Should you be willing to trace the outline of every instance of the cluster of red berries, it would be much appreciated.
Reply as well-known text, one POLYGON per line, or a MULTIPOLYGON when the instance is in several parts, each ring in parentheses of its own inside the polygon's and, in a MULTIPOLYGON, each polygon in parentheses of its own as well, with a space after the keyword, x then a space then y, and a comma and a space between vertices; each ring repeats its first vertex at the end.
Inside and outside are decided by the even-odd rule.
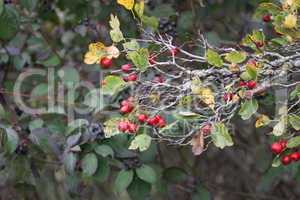
MULTIPOLYGON (((282 140, 277 142, 276 142, 271 145, 271 151, 275 154, 277 155, 283 153, 287 146, 287 142, 286 140, 282 140)), ((296 162, 300 160, 300 152, 294 152, 292 153, 291 153, 282 157, 281 159, 281 163, 284 165, 287 165, 293 162, 296 162)))
MULTIPOLYGON (((131 81, 132 82, 136 81, 138 79, 138 75, 137 74, 133 72, 133 73, 130 74, 124 77, 123 80, 127 82, 131 81)), ((121 70, 125 73, 130 73, 130 72, 132 69, 132 64, 128 63, 129 64, 125 64, 121 66, 121 70)))
POLYGON ((131 97, 130 97, 127 99, 122 101, 121 103, 120 112, 123 114, 127 114, 133 111, 134 107, 134 99, 131 97))
POLYGON ((128 121, 121 121, 120 123, 119 121, 118 127, 119 131, 126 133, 134 134, 135 133, 138 131, 138 125, 135 124, 128 121))
POLYGON ((240 81, 239 84, 240 87, 247 87, 248 89, 252 89, 256 88, 257 84, 257 82, 253 80, 249 80, 251 81, 240 81))
POLYGON ((139 116, 138 114, 138 119, 140 123, 147 123, 148 125, 160 128, 162 128, 166 126, 166 120, 160 115, 155 115, 155 116, 150 118, 145 114, 140 114, 139 116))

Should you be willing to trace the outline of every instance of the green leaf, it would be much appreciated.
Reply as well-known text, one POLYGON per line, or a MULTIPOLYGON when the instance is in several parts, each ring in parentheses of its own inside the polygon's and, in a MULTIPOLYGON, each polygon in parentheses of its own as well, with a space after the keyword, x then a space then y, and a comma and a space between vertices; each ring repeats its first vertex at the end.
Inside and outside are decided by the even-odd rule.
POLYGON ((150 27, 154 30, 157 30, 158 28, 159 22, 157 18, 153 16, 150 17, 143 15, 141 18, 142 23, 148 27, 150 27))
POLYGON ((14 8, 7 6, 4 7, 4 9, 2 5, 2 13, 0 16, 0 39, 3 40, 8 40, 14 37, 18 31, 19 29, 19 15, 17 11, 14 8))
POLYGON ((173 183, 177 183, 182 182, 186 180, 187 180, 188 176, 185 170, 181 168, 175 167, 172 167, 165 169, 163 173, 163 177, 168 181, 173 183))
POLYGON ((54 67, 59 65, 60 63, 60 59, 57 55, 53 55, 51 56, 46 60, 42 62, 37 62, 47 67, 54 67))
POLYGON ((94 180, 99 183, 103 183, 103 182, 107 181, 108 177, 109 179, 110 172, 110 168, 108 160, 105 158, 101 158, 101 157, 97 160, 99 160, 98 168, 96 173, 93 176, 94 180))
POLYGON ((64 67, 58 71, 58 75, 60 76, 61 80, 66 87, 71 88, 75 88, 75 87, 80 81, 80 76, 78 72, 75 68, 69 67, 64 67))
POLYGON ((5 148, 8 153, 10 154, 14 153, 18 145, 19 141, 19 137, 17 133, 14 129, 10 128, 6 128, 5 130, 6 130, 7 139, 5 144, 5 148))
POLYGON ((138 40, 133 39, 128 42, 123 43, 123 46, 126 51, 135 51, 141 48, 140 47, 140 46, 138 42, 136 41, 138 40))
POLYGON ((98 161, 97 156, 93 153, 89 153, 85 155, 82 161, 81 167, 82 165, 83 174, 87 175, 88 176, 92 176, 97 171, 98 165, 98 161))
POLYGON ((103 125, 104 125, 105 138, 112 138, 110 137, 123 133, 118 130, 117 125, 117 124, 124 119, 117 117, 113 118, 108 119, 110 120, 105 121, 103 125))
POLYGON ((250 118, 253 114, 257 112, 258 106, 257 100, 253 99, 249 100, 246 100, 244 103, 243 102, 239 111, 239 114, 243 120, 246 120, 250 118))
POLYGON ((78 157, 75 153, 71 152, 67 152, 69 153, 64 154, 63 160, 64 166, 67 172, 71 174, 74 173, 76 165, 78 158, 78 157))
POLYGON ((295 130, 299 131, 300 129, 300 116, 293 114, 289 115, 288 118, 289 122, 295 130))
POLYGON ((272 163, 272 167, 279 167, 281 165, 281 161, 280 156, 276 156, 273 160, 272 163))
POLYGON ((213 142, 214 143, 216 147, 218 147, 222 149, 227 146, 233 146, 233 144, 234 144, 230 135, 227 128, 226 127, 223 123, 216 123, 213 125, 211 137, 213 142))
POLYGON ((134 150, 139 149, 140 151, 144 151, 148 149, 150 147, 151 141, 151 137, 149 135, 145 134, 141 134, 141 135, 136 136, 132 142, 131 143, 129 147, 130 150, 134 150))
POLYGON ((144 1, 139 1, 141 2, 137 2, 134 7, 134 10, 138 17, 141 18, 142 18, 142 17, 144 13, 144 1))
POLYGON ((259 7, 256 10, 255 14, 255 18, 259 19, 260 21, 261 19, 261 17, 266 14, 272 14, 274 16, 278 15, 278 14, 281 10, 281 8, 275 4, 271 3, 261 3, 260 5, 259 3, 259 7))
POLYGON ((111 18, 109 22, 110 26, 113 29, 110 32, 111 39, 115 42, 117 43, 123 40, 124 40, 124 38, 123 34, 120 29, 120 23, 118 17, 113 15, 114 14, 111 14, 111 18))
POLYGON ((116 178, 115 183, 115 188, 118 193, 120 193, 126 190, 128 186, 129 186, 133 179, 134 174, 132 170, 126 171, 127 170, 123 170, 119 172, 116 178))
POLYGON ((112 148, 110 146, 106 145, 98 145, 95 149, 95 151, 97 154, 102 156, 103 157, 111 156, 113 159, 114 155, 114 152, 112 148))
POLYGON ((220 55, 216 52, 210 49, 208 49, 206 53, 206 58, 209 64, 214 66, 219 67, 223 66, 223 64, 224 64, 222 59, 220 55))
POLYGON ((35 8, 38 2, 38 0, 21 0, 20 3, 23 7, 24 7, 29 11, 33 11, 35 8))
POLYGON ((288 141, 287 146, 289 148, 295 148, 300 146, 300 136, 297 136, 292 138, 288 141))
POLYGON ((247 64, 246 69, 246 71, 250 78, 250 80, 255 80, 257 77, 257 69, 254 67, 248 66, 247 64))
POLYGON ((119 76, 109 75, 110 76, 106 76, 104 80, 105 84, 102 88, 103 95, 104 94, 113 96, 111 95, 113 95, 120 91, 126 86, 126 82, 120 77, 119 76))
POLYGON ((145 165, 143 165, 139 168, 136 169, 137 176, 142 180, 143 180, 149 183, 154 184, 156 181, 156 174, 154 170, 149 166, 144 164, 145 165))
POLYGON ((38 118, 39 119, 36 119, 30 122, 29 124, 29 128, 31 131, 35 129, 40 128, 43 126, 44 122, 43 120, 38 118))
POLYGON ((151 184, 148 183, 138 178, 136 178, 129 186, 127 190, 129 194, 131 199, 134 200, 142 200, 149 199, 148 197, 150 196, 151 188, 151 184))
POLYGON ((251 34, 246 35, 246 36, 242 41, 242 45, 249 47, 255 50, 257 50, 257 48, 255 42, 264 42, 265 40, 265 36, 263 32, 263 31, 258 30, 254 30, 251 34))
POLYGON ((231 51, 231 52, 226 54, 225 59, 226 60, 231 63, 238 64, 244 62, 247 57, 246 53, 244 52, 235 51, 231 51))
POLYGON ((48 95, 48 84, 44 83, 42 83, 38 85, 32 90, 31 95, 31 97, 34 98, 46 96, 48 95))
POLYGON ((3 106, 2 105, 1 103, 0 105, 0 119, 4 119, 6 117, 6 113, 3 106))
POLYGON ((290 97, 292 101, 293 100, 297 97, 299 98, 300 94, 300 85, 297 85, 295 89, 290 93, 290 97))
POLYGON ((148 50, 144 48, 141 48, 140 50, 128 52, 128 57, 134 64, 137 67, 142 71, 144 71, 146 70, 148 66, 148 62, 149 54, 148 50))
POLYGON ((102 94, 100 89, 94 89, 90 91, 85 95, 83 104, 84 104, 92 108, 94 108, 96 109, 95 112, 100 111, 104 108, 105 108, 106 104, 104 100, 104 98, 102 94))
POLYGON ((241 74, 240 76, 242 80, 247 81, 252 80, 252 76, 247 72, 249 71, 246 71, 242 73, 241 74))

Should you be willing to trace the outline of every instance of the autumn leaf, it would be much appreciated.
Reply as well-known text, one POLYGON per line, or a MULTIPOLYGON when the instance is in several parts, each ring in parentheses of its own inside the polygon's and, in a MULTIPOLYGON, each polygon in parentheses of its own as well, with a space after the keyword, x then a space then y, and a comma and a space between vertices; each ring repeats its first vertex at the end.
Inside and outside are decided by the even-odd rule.
POLYGON ((215 102, 214 95, 211 89, 209 88, 201 88, 199 95, 199 96, 203 102, 211 108, 214 109, 215 102))
POLYGON ((91 43, 89 46, 89 51, 85 54, 84 59, 84 63, 88 64, 92 64, 99 63, 102 57, 107 56, 105 57, 112 58, 118 58, 118 57, 120 54, 119 49, 116 47, 112 45, 113 46, 106 47, 103 43, 99 42, 95 43, 91 43))
POLYGON ((131 10, 133 9, 134 4, 134 0, 117 0, 117 3, 125 7, 126 9, 131 10))
POLYGON ((268 116, 264 115, 260 115, 257 119, 255 125, 256 128, 258 128, 269 124, 270 122, 270 118, 268 116))
POLYGON ((297 16, 294 15, 294 14, 290 14, 286 16, 284 22, 284 24, 283 24, 285 28, 290 29, 295 28, 297 24, 297 16))

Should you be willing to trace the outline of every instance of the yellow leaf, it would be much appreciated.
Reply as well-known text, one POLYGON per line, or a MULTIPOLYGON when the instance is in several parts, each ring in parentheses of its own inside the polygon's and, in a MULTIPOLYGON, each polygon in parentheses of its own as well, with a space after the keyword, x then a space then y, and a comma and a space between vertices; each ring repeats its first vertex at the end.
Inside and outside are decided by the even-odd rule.
POLYGON ((284 24, 283 24, 285 28, 290 29, 295 28, 297 24, 297 16, 293 15, 294 14, 289 14, 289 15, 285 17, 284 24))
POLYGON ((215 103, 214 95, 211 89, 209 88, 201 88, 199 95, 199 96, 203 102, 207 105, 212 109, 214 109, 215 103))
POLYGON ((134 0, 117 0, 117 3, 125 7, 126 9, 131 10, 133 9, 134 4, 134 0))
POLYGON ((97 63, 100 59, 99 58, 96 54, 97 53, 93 52, 90 51, 86 53, 84 57, 84 63, 87 64, 93 64, 97 63))
POLYGON ((99 42, 95 43, 91 43, 89 46, 89 51, 95 52, 96 51, 100 51, 104 49, 105 47, 105 45, 103 43, 99 42))
POLYGON ((264 115, 260 115, 257 119, 255 125, 256 128, 258 128, 266 125, 270 123, 270 120, 268 116, 264 115))
POLYGON ((101 58, 105 53, 106 50, 104 49, 106 48, 104 44, 100 42, 96 42, 98 43, 93 43, 89 44, 89 51, 85 54, 84 59, 84 63, 88 64, 92 64, 99 63, 101 58))

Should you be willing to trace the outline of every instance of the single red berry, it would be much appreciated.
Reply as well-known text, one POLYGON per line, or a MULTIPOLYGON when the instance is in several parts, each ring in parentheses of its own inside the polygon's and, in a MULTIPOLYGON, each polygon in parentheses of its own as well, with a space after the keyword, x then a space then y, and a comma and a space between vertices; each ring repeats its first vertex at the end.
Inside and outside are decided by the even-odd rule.
POLYGON ((224 101, 227 102, 232 100, 233 98, 233 94, 231 93, 225 93, 223 97, 224 101))
POLYGON ((283 150, 282 145, 278 142, 276 142, 271 145, 271 149, 274 154, 280 154, 283 150))
POLYGON ((148 59, 150 64, 152 65, 156 64, 155 56, 151 55, 153 56, 148 57, 150 58, 148 59))
POLYGON ((297 161, 300 159, 299 156, 298 152, 295 152, 290 154, 290 158, 291 160, 296 162, 297 161))
POLYGON ((206 136, 210 134, 211 134, 212 129, 212 125, 209 123, 205 124, 201 129, 201 132, 206 136))
POLYGON ((239 84, 240 87, 244 87, 247 86, 247 83, 243 81, 240 81, 239 84))
POLYGON ((154 77, 153 82, 156 83, 161 83, 165 82, 164 77, 160 75, 158 75, 154 77))
POLYGON ((138 114, 138 118, 139 122, 144 123, 147 121, 148 117, 148 116, 144 114, 140 114, 139 116, 138 114))
POLYGON ((281 160, 281 161, 283 165, 287 165, 291 163, 291 158, 288 156, 283 156, 281 160))
POLYGON ((264 46, 264 42, 260 41, 256 41, 258 42, 255 42, 256 48, 258 48, 258 49, 264 46))
POLYGON ((128 73, 131 69, 132 65, 130 64, 125 64, 121 66, 122 71, 126 73, 128 73))
POLYGON ((123 100, 121 103, 122 106, 129 105, 130 105, 130 102, 127 100, 123 100))
POLYGON ((254 89, 257 85, 256 81, 252 80, 250 81, 248 81, 247 84, 248 89, 254 89))
POLYGON ((131 133, 136 133, 138 129, 138 126, 136 124, 130 123, 129 122, 129 126, 128 131, 131 133))
POLYGON ((125 132, 129 129, 129 125, 128 122, 120 122, 119 121, 118 128, 121 132, 125 132))
POLYGON ((159 128, 162 128, 166 126, 166 121, 163 119, 159 119, 158 124, 157 124, 159 128))
POLYGON ((120 112, 124 114, 130 113, 133 109, 133 106, 129 105, 124 105, 126 106, 122 106, 120 109, 120 112))
POLYGON ((112 60, 112 59, 105 57, 103 57, 100 62, 101 66, 103 69, 107 69, 111 67, 113 63, 112 60))
POLYGON ((267 14, 263 16, 262 19, 263 21, 267 23, 271 21, 272 17, 270 14, 267 14))
POLYGON ((128 77, 128 81, 136 81, 137 79, 137 74, 133 73, 134 74, 130 74, 128 77))
POLYGON ((175 56, 181 51, 177 48, 172 48, 170 51, 170 52, 172 56, 175 56))
POLYGON ((285 149, 287 145, 287 140, 283 140, 279 141, 280 144, 283 150, 284 149, 285 149))

